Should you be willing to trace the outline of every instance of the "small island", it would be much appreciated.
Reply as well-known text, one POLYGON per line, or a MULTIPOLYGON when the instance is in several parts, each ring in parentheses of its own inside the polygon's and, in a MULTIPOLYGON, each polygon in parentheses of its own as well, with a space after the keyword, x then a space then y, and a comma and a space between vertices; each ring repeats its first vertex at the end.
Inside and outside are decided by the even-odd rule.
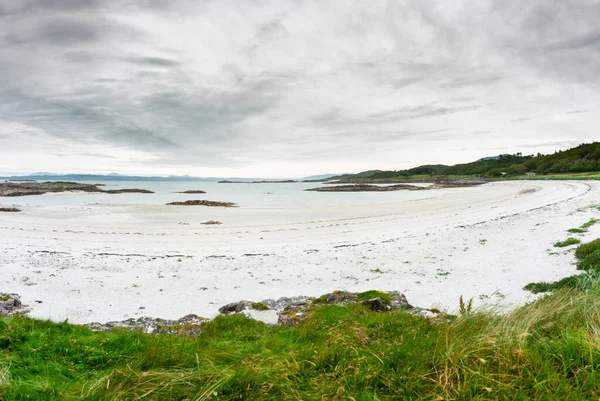
POLYGON ((190 194, 205 194, 206 192, 207 191, 199 190, 189 190, 185 191, 177 192, 175 193, 190 194))
POLYGON ((136 188, 130 189, 126 189, 104 190, 100 188, 101 184, 86 184, 73 182, 61 181, 52 182, 50 181, 46 182, 24 181, 19 182, 9 181, 0 183, 0 196, 11 197, 36 195, 40 195, 48 193, 77 192, 103 193, 110 194, 135 193, 149 194, 154 192, 149 190, 136 188))
POLYGON ((352 184, 350 185, 339 185, 335 186, 321 187, 307 189, 304 191, 329 192, 384 192, 404 190, 415 191, 426 190, 426 187, 422 187, 411 185, 402 184, 383 186, 367 184, 352 184))

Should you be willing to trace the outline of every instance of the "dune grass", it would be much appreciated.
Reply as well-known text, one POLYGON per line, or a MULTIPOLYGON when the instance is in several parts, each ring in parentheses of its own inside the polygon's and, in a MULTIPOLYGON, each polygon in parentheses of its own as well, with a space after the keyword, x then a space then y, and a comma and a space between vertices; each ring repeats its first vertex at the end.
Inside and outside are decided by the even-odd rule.
POLYGON ((402 312, 376 313, 358 304, 343 306, 322 305, 315 307, 309 319, 297 327, 270 327, 239 315, 218 318, 205 324, 203 333, 197 336, 151 335, 136 333, 93 333, 82 327, 18 317, 0 320, 0 400, 36 399, 144 400, 354 400, 529 399, 583 400, 600 394, 600 292, 562 289, 508 315, 477 311, 459 317, 429 321, 402 312))
POLYGON ((534 293, 547 292, 563 288, 577 288, 581 290, 588 290, 593 287, 600 286, 600 238, 580 245, 575 249, 575 255, 577 262, 577 270, 584 270, 584 273, 567 277, 555 282, 535 282, 527 284, 524 288, 534 293))
POLYGON ((566 239, 568 240, 556 242, 553 246, 556 247, 565 247, 573 245, 580 244, 581 241, 578 239, 570 237, 570 238, 566 239))

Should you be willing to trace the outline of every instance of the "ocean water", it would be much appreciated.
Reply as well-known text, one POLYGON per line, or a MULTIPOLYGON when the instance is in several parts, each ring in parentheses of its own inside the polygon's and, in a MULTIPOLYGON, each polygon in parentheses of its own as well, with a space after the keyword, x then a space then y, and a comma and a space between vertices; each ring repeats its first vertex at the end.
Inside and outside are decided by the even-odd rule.
MULTIPOLYGON (((141 188, 151 190, 154 194, 119 194, 69 193, 49 194, 2 199, 2 204, 12 204, 24 206, 47 206, 109 204, 129 204, 162 205, 169 202, 199 199, 234 202, 240 207, 246 208, 269 209, 331 207, 374 204, 430 198, 454 191, 451 189, 442 189, 426 191, 355 192, 313 192, 304 190, 324 185, 320 183, 262 183, 258 184, 242 183, 195 182, 147 181, 102 181, 103 189, 141 188), (188 190, 205 190, 206 194, 185 194, 177 193, 188 190)), ((85 183, 94 184, 97 182, 80 181, 85 183)))

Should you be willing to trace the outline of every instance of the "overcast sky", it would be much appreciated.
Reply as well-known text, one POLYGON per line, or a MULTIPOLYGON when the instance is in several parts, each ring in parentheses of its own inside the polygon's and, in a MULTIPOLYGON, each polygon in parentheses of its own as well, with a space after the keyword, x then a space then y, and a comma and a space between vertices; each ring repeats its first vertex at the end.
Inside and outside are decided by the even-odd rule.
POLYGON ((30 173, 35 171, 214 176, 292 177, 323 173, 357 172, 368 169, 400 169, 428 163, 459 163, 501 153, 548 153, 600 138, 600 0, 576 0, 366 1, 302 0, 0 0, 0 174, 30 173))

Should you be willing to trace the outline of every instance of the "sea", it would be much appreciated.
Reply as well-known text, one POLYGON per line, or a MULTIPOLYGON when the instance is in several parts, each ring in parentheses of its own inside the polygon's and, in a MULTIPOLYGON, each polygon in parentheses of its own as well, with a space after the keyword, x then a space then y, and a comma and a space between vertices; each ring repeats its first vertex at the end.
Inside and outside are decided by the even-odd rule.
MULTIPOLYGON (((100 204, 126 204, 161 205, 169 202, 201 199, 205 200, 233 202, 239 207, 261 209, 318 208, 378 204, 382 203, 424 199, 439 196, 446 192, 452 192, 452 189, 439 189, 428 191, 345 192, 324 192, 304 191, 308 189, 330 184, 298 182, 290 183, 228 183, 188 181, 77 181, 88 184, 101 184, 104 190, 115 189, 137 188, 151 190, 152 194, 129 193, 119 194, 85 193, 64 193, 27 196, 15 198, 4 198, 2 203, 24 206, 72 206, 100 204), (188 190, 204 190, 206 194, 187 194, 179 193, 188 190)), ((432 184, 413 184, 411 185, 427 186, 432 184)))

